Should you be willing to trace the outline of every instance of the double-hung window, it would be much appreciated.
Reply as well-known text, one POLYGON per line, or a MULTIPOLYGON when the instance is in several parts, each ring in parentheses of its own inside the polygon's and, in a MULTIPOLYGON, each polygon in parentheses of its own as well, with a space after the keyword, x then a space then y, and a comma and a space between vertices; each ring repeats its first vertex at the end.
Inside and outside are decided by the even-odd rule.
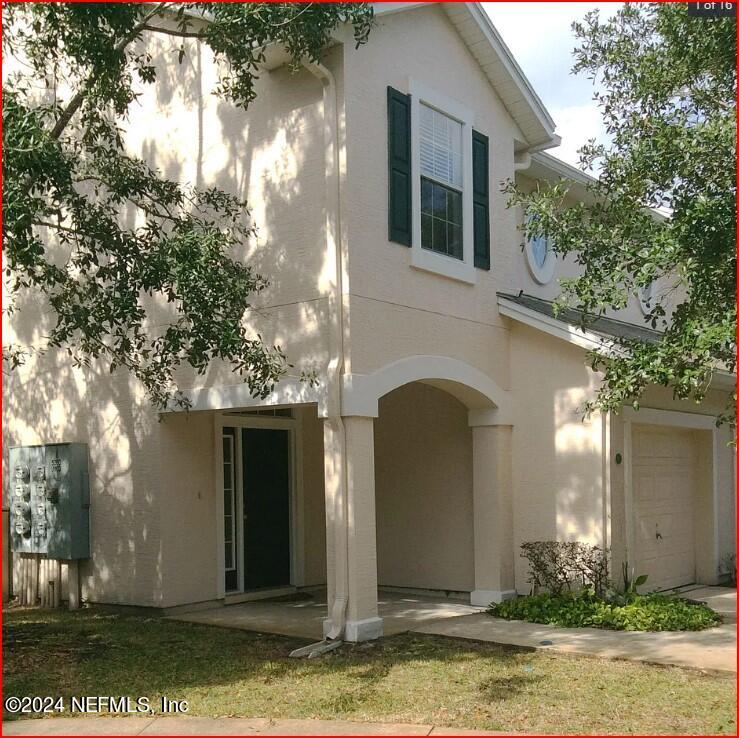
POLYGON ((420 117, 419 128, 419 153, 421 188, 421 247, 463 261, 463 180, 462 123, 422 103, 419 106, 420 117))
POLYGON ((488 270, 490 266, 489 174, 489 149, 487 136, 473 129, 472 112, 460 103, 410 79, 409 94, 388 87, 388 140, 389 240, 410 247, 410 263, 412 267, 471 284, 476 282, 476 268, 488 270))

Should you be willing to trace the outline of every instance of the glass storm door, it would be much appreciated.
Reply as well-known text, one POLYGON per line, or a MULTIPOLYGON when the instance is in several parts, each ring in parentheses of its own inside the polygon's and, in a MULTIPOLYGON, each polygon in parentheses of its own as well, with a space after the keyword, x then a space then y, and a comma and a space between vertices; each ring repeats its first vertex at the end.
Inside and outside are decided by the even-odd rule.
POLYGON ((237 493, 237 478, 236 428, 223 428, 222 442, 223 446, 223 484, 224 506, 224 544, 225 566, 225 588, 226 592, 237 590, 239 586, 237 562, 238 558, 237 493))

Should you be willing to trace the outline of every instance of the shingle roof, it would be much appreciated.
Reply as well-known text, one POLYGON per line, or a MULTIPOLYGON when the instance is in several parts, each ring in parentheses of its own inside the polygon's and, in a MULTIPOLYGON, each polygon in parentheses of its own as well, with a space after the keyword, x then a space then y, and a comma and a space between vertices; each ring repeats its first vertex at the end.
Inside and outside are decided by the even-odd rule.
POLYGON ((607 317, 596 317, 588 316, 582 311, 574 309, 564 309, 555 314, 553 302, 525 294, 515 295, 499 292, 498 296, 567 325, 583 329, 607 338, 636 340, 653 343, 659 341, 662 335, 659 331, 607 317))

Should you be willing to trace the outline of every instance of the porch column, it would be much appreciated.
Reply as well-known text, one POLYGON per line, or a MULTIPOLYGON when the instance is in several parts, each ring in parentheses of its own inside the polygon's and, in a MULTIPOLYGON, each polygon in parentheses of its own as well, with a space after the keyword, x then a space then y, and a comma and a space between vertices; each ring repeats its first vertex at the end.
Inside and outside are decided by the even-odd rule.
POLYGON ((382 619, 378 617, 375 509, 374 452, 374 426, 372 417, 352 416, 342 418, 343 424, 331 419, 324 420, 325 479, 327 535, 328 618, 324 625, 324 633, 335 638, 343 620, 344 624, 343 638, 348 641, 359 641, 373 639, 382 635, 382 619))
POLYGON ((473 437, 473 493, 475 589, 471 594, 471 605, 483 606, 515 596, 513 532, 512 467, 512 427, 508 425, 474 425, 472 429, 473 437))

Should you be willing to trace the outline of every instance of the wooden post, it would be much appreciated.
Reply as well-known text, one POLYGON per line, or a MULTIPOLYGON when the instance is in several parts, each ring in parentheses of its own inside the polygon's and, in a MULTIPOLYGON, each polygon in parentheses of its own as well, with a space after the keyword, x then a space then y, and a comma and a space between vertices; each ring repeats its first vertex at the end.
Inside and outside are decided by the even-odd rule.
POLYGON ((34 555, 32 561, 32 577, 31 600, 30 605, 33 606, 37 605, 39 596, 39 584, 40 564, 41 560, 39 555, 34 555))
POLYGON ((68 605, 70 610, 79 609, 81 603, 79 573, 79 562, 76 560, 70 560, 68 563, 68 605))
POLYGON ((61 603, 62 575, 62 565, 59 559, 54 562, 55 566, 54 588, 53 593, 53 607, 59 607, 61 603))

